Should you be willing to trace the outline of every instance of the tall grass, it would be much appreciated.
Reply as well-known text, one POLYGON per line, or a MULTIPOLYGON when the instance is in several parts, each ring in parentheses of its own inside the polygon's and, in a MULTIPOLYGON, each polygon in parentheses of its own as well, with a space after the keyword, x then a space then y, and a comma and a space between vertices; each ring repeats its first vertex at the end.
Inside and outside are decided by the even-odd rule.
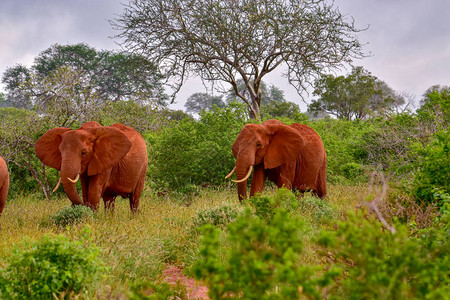
MULTIPOLYGON (((49 217, 70 206, 70 202, 65 196, 48 201, 42 199, 34 195, 30 195, 9 199, 0 221, 2 225, 0 244, 0 268, 5 268, 5 257, 10 256, 9 249, 23 240, 26 236, 36 240, 47 234, 62 234, 73 240, 78 240, 83 234, 85 225, 90 228, 92 243, 102 249, 102 257, 109 267, 109 272, 98 288, 97 294, 101 298, 110 295, 120 298, 127 298, 131 285, 136 282, 161 280, 161 274, 167 264, 183 265, 188 267, 196 259, 198 246, 195 232, 192 229, 199 212, 217 207, 228 206, 234 208, 241 206, 234 187, 200 189, 198 194, 190 197, 188 202, 182 194, 169 194, 166 198, 157 196, 156 192, 146 188, 140 204, 139 214, 131 215, 128 199, 117 198, 114 214, 105 210, 101 207, 94 217, 85 221, 63 228, 48 223, 49 217)), ((320 206, 325 207, 324 213, 333 212, 334 217, 339 217, 339 212, 354 208, 366 196, 367 186, 330 186, 328 196, 325 201, 305 195, 304 199, 310 199, 310 205, 300 206, 297 213, 310 221, 311 232, 319 230, 321 226, 327 225, 315 217, 320 206)), ((273 195, 276 189, 268 187, 263 194, 273 195)), ((316 259, 311 252, 311 257, 303 257, 305 261, 316 259)))

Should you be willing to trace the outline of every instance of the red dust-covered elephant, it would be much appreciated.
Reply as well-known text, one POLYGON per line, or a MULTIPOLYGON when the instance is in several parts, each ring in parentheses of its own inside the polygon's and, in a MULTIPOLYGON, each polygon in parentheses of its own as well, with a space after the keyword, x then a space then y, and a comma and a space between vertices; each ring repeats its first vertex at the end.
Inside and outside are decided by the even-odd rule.
POLYGON ((233 154, 236 158, 235 168, 225 177, 228 178, 236 171, 238 187, 238 195, 240 201, 247 198, 247 181, 254 167, 251 185, 250 196, 262 191, 266 178, 272 181, 280 187, 302 191, 312 190, 321 198, 326 196, 326 167, 327 163, 326 154, 321 138, 312 128, 306 125, 295 123, 289 126, 277 120, 273 119, 260 124, 248 124, 243 127, 232 147, 233 154))
POLYGON ((8 194, 9 186, 9 174, 6 162, 4 160, 1 156, 0 159, 0 217, 2 213, 6 203, 6 199, 8 194))
POLYGON ((130 199, 130 208, 133 212, 137 210, 144 185, 148 162, 146 143, 138 132, 131 128, 119 123, 108 126, 101 126, 98 122, 93 121, 83 124, 79 129, 73 130, 67 128, 59 127, 48 130, 38 141, 35 146, 36 154, 44 164, 60 171, 60 180, 68 197, 74 205, 84 204, 96 210, 102 197, 106 208, 114 209, 114 201, 117 195, 130 199), (76 187, 76 182, 81 178, 83 200, 81 200, 76 187))

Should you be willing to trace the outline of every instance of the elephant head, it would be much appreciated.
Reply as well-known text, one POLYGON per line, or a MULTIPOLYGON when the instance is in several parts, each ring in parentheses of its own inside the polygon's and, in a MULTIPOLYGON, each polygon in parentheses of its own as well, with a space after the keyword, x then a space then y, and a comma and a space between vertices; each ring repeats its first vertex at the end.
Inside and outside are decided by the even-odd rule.
POLYGON ((248 124, 243 127, 232 147, 233 154, 236 158, 235 168, 226 178, 230 177, 235 170, 237 177, 239 200, 244 200, 247 196, 247 180, 252 172, 253 166, 258 166, 262 170, 275 168, 287 163, 295 160, 299 155, 304 143, 302 136, 295 130, 279 121, 275 120, 269 120, 261 124, 248 124))
POLYGON ((80 175, 92 176, 97 175, 107 171, 120 161, 128 152, 131 146, 131 141, 125 134, 118 129, 110 127, 104 127, 96 122, 90 122, 85 124, 80 128, 76 130, 59 127, 51 129, 44 134, 37 142, 35 146, 36 153, 40 160, 46 165, 59 170, 64 189, 67 195, 73 204, 83 204, 83 202, 78 194, 76 187, 76 183, 80 175))

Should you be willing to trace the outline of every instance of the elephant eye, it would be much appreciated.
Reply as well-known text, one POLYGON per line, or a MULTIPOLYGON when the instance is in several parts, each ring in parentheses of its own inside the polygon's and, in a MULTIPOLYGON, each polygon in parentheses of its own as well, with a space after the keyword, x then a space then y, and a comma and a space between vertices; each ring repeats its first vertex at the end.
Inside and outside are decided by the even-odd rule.
POLYGON ((83 156, 86 154, 86 150, 82 150, 81 153, 82 157, 83 156))
POLYGON ((256 146, 257 148, 261 148, 262 146, 261 142, 257 142, 256 146))

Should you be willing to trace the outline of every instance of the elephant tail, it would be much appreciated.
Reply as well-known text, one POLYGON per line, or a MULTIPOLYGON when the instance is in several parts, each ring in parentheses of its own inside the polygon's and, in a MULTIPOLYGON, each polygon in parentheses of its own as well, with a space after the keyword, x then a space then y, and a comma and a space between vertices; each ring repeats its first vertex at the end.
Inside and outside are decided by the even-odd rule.
POLYGON ((321 168, 320 168, 317 181, 317 194, 320 198, 324 198, 327 194, 326 181, 326 177, 327 161, 326 156, 325 154, 325 158, 321 168))

